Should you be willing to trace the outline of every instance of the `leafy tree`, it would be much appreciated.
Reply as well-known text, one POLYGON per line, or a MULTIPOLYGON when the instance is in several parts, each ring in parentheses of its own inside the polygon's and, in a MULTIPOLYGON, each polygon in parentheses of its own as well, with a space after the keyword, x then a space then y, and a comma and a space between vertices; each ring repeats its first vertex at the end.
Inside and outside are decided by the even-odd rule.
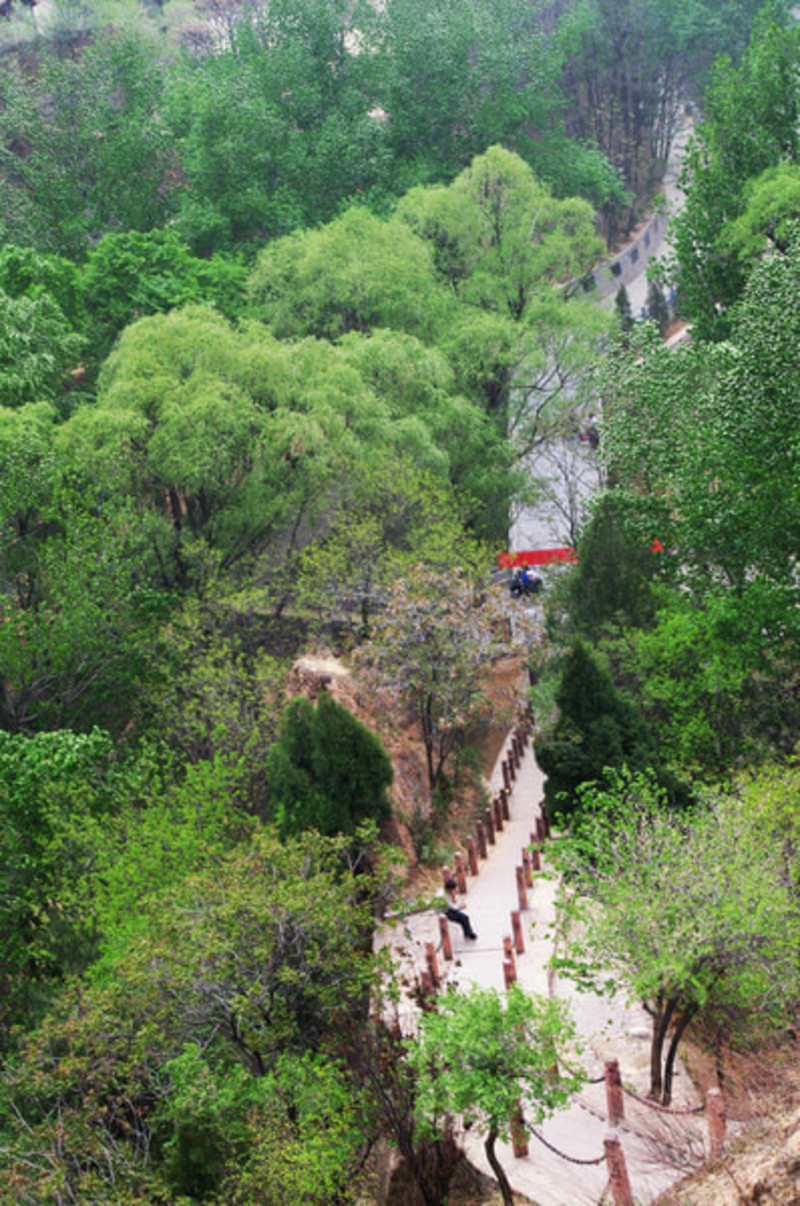
POLYGON ((798 160, 798 105, 797 74, 800 34, 793 23, 781 24, 774 9, 765 8, 755 25, 750 45, 738 69, 727 58, 719 61, 704 101, 704 119, 685 159, 682 182, 688 201, 675 220, 673 235, 681 309, 700 338, 723 339, 730 335, 730 307, 742 293, 749 265, 732 252, 730 239, 736 242, 738 225, 748 206, 747 182, 781 162, 798 160), (735 226, 732 234, 727 233, 728 224, 735 226))
MULTIPOLYGON (((0 1100, 7 1164, 12 1194, 64 1192, 102 1202, 149 1200, 215 1188, 245 1167, 247 1185, 274 1184, 277 1171, 269 1146, 289 1139, 286 1151, 299 1155, 290 1138, 311 1139, 314 1122, 330 1131, 319 1157, 331 1185, 347 1174, 334 1160, 354 1170, 355 1111, 345 1107, 335 1068, 303 1060, 304 1051, 314 1055, 342 1017, 361 1010, 376 973, 369 943, 371 898, 366 875, 349 873, 341 858, 342 845, 310 835, 285 846, 263 833, 181 884, 153 894, 130 920, 127 939, 95 969, 92 984, 65 994, 59 1006, 5 1071, 0 1100), (319 1097, 326 1083, 329 1106, 338 1101, 339 1126, 319 1097)), ((309 1182, 312 1143, 305 1164, 286 1174, 297 1188, 309 1182)))
MULTIPOLYGON (((724 53, 736 61, 748 45, 751 25, 762 0, 731 0, 722 6, 709 0, 697 0, 677 6, 664 4, 659 0, 591 0, 587 5, 573 6, 561 30, 564 69, 560 84, 568 101, 567 132, 578 141, 595 145, 619 172, 625 185, 633 194, 628 223, 634 224, 639 205, 661 178, 675 130, 679 124, 679 111, 686 98, 700 99, 714 57, 724 53)), ((613 237, 618 218, 608 206, 605 214, 613 237)), ((775 10, 785 14, 788 6, 782 4, 775 10)))
POLYGON ((47 499, 47 506, 35 523, 30 519, 31 534, 20 562, 13 566, 13 588, 0 597, 0 663, 3 669, 0 696, 0 726, 13 732, 29 732, 48 728, 89 727, 99 721, 111 728, 128 723, 136 679, 143 667, 140 642, 163 615, 165 600, 142 572, 146 534, 130 507, 79 497, 67 487, 47 499))
POLYGON ((29 737, 0 731, 0 973, 3 1005, 0 1015, 0 1045, 7 1046, 9 1027, 37 1016, 64 976, 84 969, 96 952, 97 934, 94 919, 73 887, 95 855, 95 825, 112 812, 125 775, 121 767, 115 766, 113 745, 108 734, 95 729, 83 735, 64 730, 29 737))
POLYGON ((657 281, 650 281, 648 285, 647 298, 647 310, 649 319, 655 322, 661 337, 665 338, 670 319, 669 307, 661 287, 657 281))
POLYGON ((56 302, 47 293, 31 298, 22 296, 15 299, 0 291, 0 407, 16 407, 29 403, 60 400, 64 392, 68 370, 77 367, 84 342, 71 328, 56 302))
POLYGON ((142 316, 196 304, 214 305, 229 318, 234 319, 243 307, 245 270, 238 262, 217 257, 204 261, 192 256, 173 228, 165 230, 134 231, 106 234, 90 252, 80 278, 86 306, 94 356, 99 361, 107 355, 116 336, 128 325, 142 316))
POLYGON ((658 510, 664 527, 657 535, 667 547, 679 549, 684 579, 705 586, 714 580, 740 592, 749 577, 762 575, 780 590, 787 580, 798 541, 796 479, 790 468, 798 435, 790 400, 794 387, 791 347, 796 339, 796 308, 789 302, 797 289, 798 251, 794 243, 787 254, 776 256, 758 267, 739 306, 730 315, 731 339, 725 346, 664 350, 635 340, 629 352, 615 361, 604 416, 604 446, 611 480, 641 500, 639 509, 658 510))
POLYGON ((748 275, 771 246, 779 253, 785 254, 789 252, 800 216, 800 164, 782 162, 766 170, 746 183, 743 191, 744 211, 738 218, 726 224, 720 235, 720 247, 734 254, 748 266, 748 275))
POLYGON ((0 109, 0 195, 6 232, 15 242, 32 245, 40 251, 81 259, 91 245, 110 229, 148 229, 166 220, 172 206, 172 163, 160 111, 164 70, 143 42, 130 33, 108 33, 99 37, 81 56, 63 58, 44 52, 34 73, 11 69, 4 73, 0 109))
POLYGON ((254 249, 295 229, 332 220, 343 201, 369 191, 386 173, 385 128, 369 114, 373 104, 372 55, 351 53, 351 30, 357 29, 365 45, 370 45, 374 14, 368 5, 349 5, 337 0, 309 4, 306 0, 283 0, 247 10, 229 31, 229 45, 186 62, 171 80, 166 106, 179 158, 182 183, 178 224, 181 234, 198 254, 237 248, 254 249))
POLYGON ((779 849, 764 843, 761 827, 737 804, 721 798, 691 812, 668 811, 662 795, 647 778, 624 773, 611 776, 607 788, 585 788, 570 840, 559 843, 561 865, 568 873, 565 916, 569 924, 569 948, 563 966, 584 981, 613 991, 618 985, 644 1003, 652 1018, 650 1096, 666 1105, 670 1104, 675 1056, 689 1022, 707 1012, 726 1011, 729 1031, 743 1028, 764 1035, 782 1028, 798 997, 798 967, 796 946, 797 900, 789 893, 779 849))
POLYGON ((483 707, 485 679, 491 657, 502 648, 502 620, 458 568, 445 576, 419 567, 394 584, 386 607, 377 618, 372 638, 362 649, 362 658, 376 669, 379 679, 404 699, 416 721, 425 749, 429 786, 433 794, 441 780, 447 761, 462 742, 465 727, 483 707))
POLYGON ((31 247, 7 243, 0 250, 0 290, 11 298, 18 299, 26 296, 31 302, 47 295, 55 302, 73 331, 81 332, 85 321, 85 314, 79 268, 75 263, 61 256, 41 254, 31 247))
POLYGON ((629 627, 646 627, 653 618, 656 604, 651 585, 662 567, 652 550, 652 538, 642 527, 640 518, 621 493, 607 492, 599 497, 578 543, 578 563, 571 570, 555 601, 548 610, 555 627, 558 623, 558 610, 566 604, 569 624, 590 641, 596 641, 604 629, 616 623, 629 627))
POLYGON ((440 317, 451 305, 446 291, 437 284, 428 250, 421 240, 399 222, 381 220, 360 207, 354 207, 320 230, 300 232, 267 247, 259 256, 249 284, 253 311, 268 324, 279 338, 315 335, 335 340, 350 331, 368 332, 384 326, 416 335, 428 341, 440 324, 440 317))
POLYGON ((451 185, 413 189, 398 205, 397 214, 430 245, 439 277, 462 304, 451 312, 439 341, 457 369, 459 384, 493 416, 503 436, 510 436, 515 453, 521 460, 540 439, 544 415, 573 400, 581 379, 606 329, 606 320, 597 307, 554 291, 584 273, 601 254, 590 206, 576 197, 558 201, 519 157, 496 145, 473 160, 451 185))
POLYGON ((278 739, 268 752, 266 767, 271 811, 283 833, 296 833, 313 828, 324 834, 344 833, 352 835, 363 820, 384 818, 388 812, 386 790, 393 780, 393 768, 379 738, 327 693, 323 691, 315 706, 305 698, 293 699, 286 710, 278 739))
POLYGON ((545 805, 551 819, 561 812, 568 816, 581 804, 580 785, 589 782, 606 782, 611 768, 629 767, 634 770, 643 770, 655 762, 655 753, 649 732, 635 704, 615 687, 609 672, 582 641, 576 641, 564 656, 555 701, 558 710, 556 719, 536 740, 537 760, 547 777, 545 787, 545 805))
POLYGON ((625 335, 631 330, 634 322, 632 310, 627 290, 623 284, 618 291, 614 300, 615 308, 619 321, 621 330, 625 335))
POLYGON ((600 205, 619 192, 612 168, 599 152, 566 136, 563 121, 565 105, 558 81, 564 54, 563 26, 570 22, 567 17, 557 23, 543 18, 541 11, 522 9, 504 0, 498 3, 478 2, 466 9, 454 3, 439 4, 434 12, 413 0, 392 0, 380 10, 376 56, 376 94, 388 117, 387 140, 394 156, 394 175, 408 185, 448 180, 488 146, 499 142, 525 159, 559 196, 581 195, 600 205))
POLYGON ((537 1124, 563 1107, 580 1087, 583 1077, 570 1057, 569 1047, 575 1034, 561 1001, 532 998, 514 984, 504 998, 492 990, 474 989, 468 993, 449 992, 438 1000, 436 1009, 421 1015, 419 1032, 408 1044, 410 1062, 417 1077, 418 1095, 416 1109, 418 1118, 434 1131, 454 1115, 461 1116, 465 1125, 476 1124, 485 1138, 485 1149, 506 1206, 513 1206, 513 1197, 508 1178, 494 1151, 498 1138, 508 1140, 515 1111, 527 1108, 537 1124))

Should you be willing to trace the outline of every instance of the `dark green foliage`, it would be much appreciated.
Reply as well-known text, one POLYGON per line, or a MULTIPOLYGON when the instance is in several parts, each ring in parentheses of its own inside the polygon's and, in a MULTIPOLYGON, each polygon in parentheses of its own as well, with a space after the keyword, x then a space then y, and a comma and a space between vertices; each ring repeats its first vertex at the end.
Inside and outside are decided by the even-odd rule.
POLYGON ((617 293, 615 300, 615 308, 620 324, 621 331, 625 333, 629 332, 633 325, 633 315, 628 294, 626 287, 622 285, 617 293))
POLYGON ((61 58, 54 52, 43 53, 34 72, 8 67, 0 81, 0 209, 6 239, 35 246, 39 250, 80 259, 107 230, 151 229, 169 218, 177 182, 174 157, 161 111, 164 65, 158 62, 144 41, 131 34, 106 34, 90 45, 83 54, 61 58))
POLYGON ((389 809, 385 793, 393 778, 393 768, 380 740, 328 694, 323 692, 315 708, 307 699, 297 698, 290 703, 285 716, 280 737, 270 751, 267 760, 267 774, 272 812, 284 834, 297 833, 313 828, 324 834, 353 834, 361 819, 385 817, 389 809))
POLYGON ((545 801, 547 813, 552 819, 558 813, 572 811, 576 806, 576 792, 581 783, 592 781, 604 783, 604 768, 626 766, 634 770, 644 769, 654 761, 654 752, 648 732, 634 704, 616 689, 609 674, 582 641, 576 641, 565 657, 556 699, 560 717, 551 732, 537 741, 535 754, 546 776, 545 801))
POLYGON ((26 297, 33 300, 47 294, 56 303, 64 316, 74 329, 80 330, 85 318, 82 291, 78 266, 61 256, 40 254, 31 247, 7 244, 0 251, 0 289, 11 298, 26 297))
POLYGON ((653 617, 655 605, 651 585, 658 571, 663 568, 663 553, 654 554, 651 547, 654 531, 648 536, 642 518, 627 514, 631 509, 620 495, 608 493, 600 499, 581 538, 578 549, 579 560, 565 584, 564 592, 571 625, 584 637, 595 641, 607 626, 617 623, 639 627, 648 624, 653 617))
POLYGON ((750 45, 738 69, 726 58, 718 62, 704 102, 704 120, 688 150, 681 179, 688 201, 674 223, 674 241, 682 315, 692 322, 696 336, 717 340, 726 339, 730 332, 729 308, 740 296, 748 276, 748 267, 729 245, 730 234, 749 203, 748 182, 776 164, 798 160, 799 99, 797 77, 800 60, 800 31, 794 21, 784 26, 776 6, 766 6, 754 27, 750 45))
POLYGON ((5 1027, 37 1013, 63 974, 83 969, 94 950, 93 926, 75 891, 75 882, 92 856, 97 826, 112 808, 121 773, 114 761, 113 743, 108 735, 95 728, 91 733, 77 734, 64 730, 29 737, 0 731, 0 1002, 0 1047, 5 1043, 5 1027))
POLYGON ((661 287, 656 281, 651 281, 648 286, 647 297, 647 309, 649 319, 655 322, 663 339, 665 335, 670 321, 669 307, 661 287))
POLYGON ((81 275, 81 284, 88 314, 92 356, 97 360, 105 358, 120 330, 140 317, 196 303, 213 305, 230 319, 237 317, 244 303, 244 269, 238 262, 219 257, 203 260, 193 257, 174 229, 144 232, 130 231, 107 234, 91 252, 81 275))

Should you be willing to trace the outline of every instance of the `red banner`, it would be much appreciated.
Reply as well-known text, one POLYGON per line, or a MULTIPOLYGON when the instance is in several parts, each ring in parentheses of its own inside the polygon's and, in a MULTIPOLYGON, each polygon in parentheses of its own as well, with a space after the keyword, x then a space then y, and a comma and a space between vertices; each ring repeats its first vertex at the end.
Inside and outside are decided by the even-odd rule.
POLYGON ((498 563, 501 568, 510 568, 518 566, 538 566, 556 563, 573 562, 577 561, 577 556, 572 549, 565 547, 552 549, 529 551, 524 551, 516 553, 505 552, 498 555, 498 563))
MULTIPOLYGON (((578 558, 576 552, 568 546, 550 549, 521 551, 516 553, 506 552, 498 554, 498 563, 501 568, 509 568, 527 566, 540 566, 557 563, 570 563, 577 562, 578 558)), ((656 552, 664 551, 662 543, 656 538, 652 540, 651 551, 656 552)))

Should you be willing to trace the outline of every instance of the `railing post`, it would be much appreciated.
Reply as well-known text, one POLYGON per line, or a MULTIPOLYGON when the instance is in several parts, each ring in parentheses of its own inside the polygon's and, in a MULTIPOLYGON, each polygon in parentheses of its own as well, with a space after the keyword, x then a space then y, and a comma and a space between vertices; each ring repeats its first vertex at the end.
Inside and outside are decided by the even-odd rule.
POLYGON ((486 827, 483 820, 478 819, 476 823, 476 832, 479 854, 481 859, 486 859, 488 854, 487 847, 486 827))
POLYGON ((611 1059, 605 1061, 604 1070, 608 1120, 611 1125, 615 1126, 624 1119, 624 1100, 620 1070, 618 1060, 611 1059))
POLYGON ((453 958, 453 952, 448 920, 444 915, 439 915, 439 926, 443 956, 446 961, 451 961, 453 958))
POLYGON ((533 887, 533 881, 531 863, 531 854, 527 849, 523 849, 522 854, 522 861, 523 871, 526 885, 529 889, 533 887))
POLYGON ((721 1156, 724 1148, 726 1136, 726 1115, 724 1098, 721 1090, 717 1088, 710 1088, 706 1094, 706 1104, 709 1132, 710 1157, 713 1161, 721 1156))
POLYGON ((516 954, 522 954, 525 950, 522 925, 519 911, 512 911, 510 915, 515 948, 516 954))
POLYGON ((470 874, 476 877, 479 872, 477 851, 475 838, 472 835, 468 835, 466 840, 467 842, 467 861, 470 874))
POLYGON ((490 845, 495 845, 495 832, 493 810, 493 806, 486 807, 484 820, 487 833, 488 841, 490 845))
POLYGON ((436 957, 435 944, 430 941, 426 943, 425 952, 426 963, 433 987, 436 988, 440 985, 440 976, 436 957))
POLYGON ((514 950, 511 936, 504 936, 503 943, 504 958, 512 967, 515 982, 517 978, 517 971, 514 950))
POLYGON ((468 889, 467 885, 464 855, 460 852, 454 853, 455 871, 455 876, 458 887, 458 891, 462 896, 467 894, 468 889))
POLYGON ((515 970, 511 963, 504 961, 503 966, 504 981, 505 989, 508 990, 512 984, 516 982, 516 977, 515 970))
POLYGON ((522 867, 518 866, 516 869, 516 878, 520 912, 526 911, 528 906, 527 901, 527 894, 522 867))
POLYGON ((634 1206, 634 1202, 629 1181, 624 1154, 619 1139, 615 1136, 609 1136, 604 1141, 604 1148, 609 1177, 610 1187, 614 1206, 634 1206))

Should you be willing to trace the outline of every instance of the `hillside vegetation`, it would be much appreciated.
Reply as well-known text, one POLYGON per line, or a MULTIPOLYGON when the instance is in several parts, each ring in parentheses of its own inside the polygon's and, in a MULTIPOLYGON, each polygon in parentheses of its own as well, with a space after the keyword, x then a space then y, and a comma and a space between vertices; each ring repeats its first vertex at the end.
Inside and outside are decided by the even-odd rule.
MULTIPOLYGON (((702 1040, 721 1079, 731 1060, 777 1054, 798 1016, 798 805, 800 193, 798 186, 798 31, 781 6, 593 0, 583 4, 390 0, 378 7, 317 0, 0 4, 0 1156, 1 1206, 382 1202, 374 1151, 391 1141, 417 1202, 442 1204, 458 1161, 446 1093, 481 1095, 488 1086, 427 1079, 423 1035, 408 1045, 379 1022, 387 970, 371 951, 374 922, 398 902, 400 878, 447 851, 451 824, 481 807, 480 753, 508 720, 510 699, 492 692, 509 664, 526 667, 550 819, 558 824, 583 939, 567 957, 587 980, 609 969, 654 1015, 652 1094, 668 1104, 677 1044, 702 1040), (551 571, 532 614, 491 579, 515 509, 538 497, 530 455, 572 441, 592 413, 606 487, 581 509, 577 564, 551 571), (668 271, 692 343, 668 349, 655 324, 603 306, 581 282, 653 202, 681 106, 702 105, 683 171, 687 194, 668 271), (346 667, 348 690, 301 691, 303 655, 317 653, 317 667, 346 667)), ((544 1074, 571 1032, 561 1011, 526 1001, 512 1006, 542 1041, 528 1052, 547 1111, 564 1095, 544 1074)), ((456 1006, 430 1022, 439 1051, 458 1050, 456 1006)), ((481 1011, 487 1044, 506 1016, 490 1003, 481 1011)))

